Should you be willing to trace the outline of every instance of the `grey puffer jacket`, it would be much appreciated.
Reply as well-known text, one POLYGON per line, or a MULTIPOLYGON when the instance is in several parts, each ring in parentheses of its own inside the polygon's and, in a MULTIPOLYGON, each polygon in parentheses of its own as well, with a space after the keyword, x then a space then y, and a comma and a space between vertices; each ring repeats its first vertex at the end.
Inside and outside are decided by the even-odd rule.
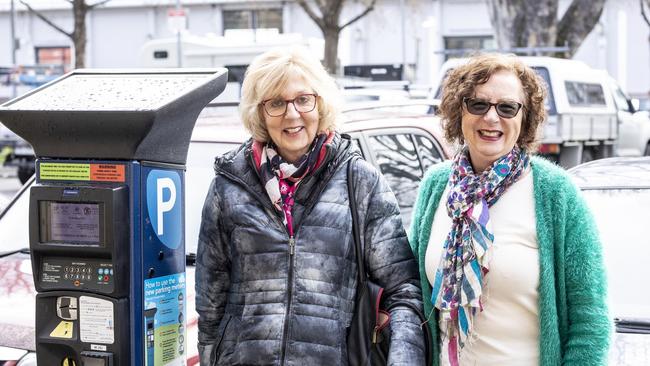
MULTIPOLYGON (((359 151, 346 136, 337 135, 328 150, 326 160, 312 175, 303 179, 296 191, 293 212, 295 238, 290 238, 279 212, 274 209, 253 165, 250 141, 214 162, 216 173, 205 202, 198 246, 196 273, 196 309, 199 315, 199 352, 202 365, 347 365, 346 332, 352 318, 357 281, 355 254, 346 178, 348 160, 359 151)), ((365 249, 366 268, 372 279, 385 288, 386 307, 396 301, 409 301, 421 308, 418 267, 408 244, 395 198, 384 179, 373 166, 362 160, 356 160, 355 187, 365 249)), ((407 307, 396 307, 391 310, 392 342, 388 360, 391 365, 424 365, 424 344, 419 318, 407 307)))

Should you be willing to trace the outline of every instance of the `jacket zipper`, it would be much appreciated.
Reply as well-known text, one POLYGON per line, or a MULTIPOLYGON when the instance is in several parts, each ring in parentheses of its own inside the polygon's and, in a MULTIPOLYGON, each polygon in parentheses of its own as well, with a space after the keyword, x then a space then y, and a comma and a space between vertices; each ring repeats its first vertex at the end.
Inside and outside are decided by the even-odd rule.
POLYGON ((278 215, 274 214, 275 210, 271 207, 255 192, 251 189, 239 178, 225 171, 219 171, 218 174, 223 174, 223 176, 240 185, 258 200, 261 202, 264 207, 273 212, 272 216, 276 222, 284 229, 289 239, 288 243, 289 249, 289 267, 287 293, 288 297, 287 305, 285 308, 285 317, 283 329, 283 335, 281 345, 281 360, 280 365, 284 365, 286 352, 286 344, 288 336, 288 327, 292 302, 294 275, 295 237, 290 235, 285 225, 279 220, 278 215))
POLYGON ((287 305, 285 309, 285 316, 283 328, 283 335, 281 345, 282 345, 281 352, 280 365, 285 365, 286 345, 288 337, 289 325, 289 320, 290 318, 292 301, 294 276, 294 264, 295 244, 295 240, 293 236, 289 236, 289 264, 288 285, 287 292, 288 298, 287 305))
MULTIPOLYGON (((275 220, 285 231, 289 237, 289 267, 287 292, 288 296, 287 305, 285 309, 285 318, 283 328, 283 335, 281 345, 281 350, 280 365, 285 365, 286 349, 286 345, 288 336, 290 312, 292 303, 293 290, 294 272, 295 239, 293 235, 290 235, 285 225, 279 220, 278 215, 272 214, 275 220)), ((227 178, 239 184, 256 198, 266 208, 271 210, 275 214, 275 210, 271 207, 255 192, 251 189, 239 178, 225 171, 220 170, 216 173, 222 174, 227 178)), ((305 209, 304 215, 308 214, 316 203, 315 200, 310 200, 309 205, 305 209)), ((322 185, 320 190, 319 195, 326 186, 322 185)), ((344 160, 345 164, 349 158, 344 160)))

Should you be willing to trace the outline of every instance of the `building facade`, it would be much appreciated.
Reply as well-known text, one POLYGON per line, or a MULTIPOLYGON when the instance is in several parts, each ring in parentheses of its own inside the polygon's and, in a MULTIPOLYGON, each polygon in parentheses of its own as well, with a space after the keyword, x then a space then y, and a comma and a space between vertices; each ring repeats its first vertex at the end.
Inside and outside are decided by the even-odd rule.
MULTIPOLYGON (((494 36, 484 0, 378 0, 374 10, 365 17, 342 31, 339 46, 340 65, 407 65, 405 76, 416 84, 429 84, 438 77, 437 72, 447 56, 445 51, 462 48, 495 49, 494 36)), ((175 36, 174 25, 180 19, 175 0, 111 0, 89 12, 86 21, 88 34, 86 66, 96 68, 129 68, 142 66, 140 52, 144 43, 150 40, 175 36)), ((634 97, 647 97, 650 87, 650 29, 643 20, 638 0, 608 0, 600 22, 583 43, 574 58, 586 62, 593 67, 605 69, 634 97)), ((307 37, 323 37, 318 27, 294 1, 260 0, 181 0, 187 35, 223 35, 232 29, 261 28, 276 28, 282 33, 299 33, 307 37)), ((17 0, 15 6, 16 64, 21 65, 56 63, 73 63, 72 41, 31 13, 17 0)), ((61 0, 25 0, 62 28, 71 31, 73 22, 69 2, 61 0)), ((12 64, 10 0, 0 0, 0 67, 12 64)), ((340 22, 346 21, 363 10, 363 0, 350 0, 344 9, 340 22)), ((560 1, 560 12, 564 11, 570 1, 560 1)))

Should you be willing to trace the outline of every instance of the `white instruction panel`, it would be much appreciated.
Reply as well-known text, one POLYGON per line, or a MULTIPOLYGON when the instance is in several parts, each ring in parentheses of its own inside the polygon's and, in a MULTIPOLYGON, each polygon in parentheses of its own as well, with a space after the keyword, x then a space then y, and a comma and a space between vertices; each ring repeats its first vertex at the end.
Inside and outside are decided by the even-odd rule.
POLYGON ((80 296, 79 301, 80 337, 82 342, 92 343, 114 344, 114 323, 115 325, 113 303, 109 301, 89 296, 80 296))

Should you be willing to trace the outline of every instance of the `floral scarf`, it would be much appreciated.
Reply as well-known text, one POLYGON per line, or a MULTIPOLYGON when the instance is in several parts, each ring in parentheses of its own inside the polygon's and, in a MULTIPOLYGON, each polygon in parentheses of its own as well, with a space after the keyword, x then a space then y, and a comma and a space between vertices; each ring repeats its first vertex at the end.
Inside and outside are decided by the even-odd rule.
POLYGON ((294 236, 292 214, 292 208, 294 204, 294 194, 297 187, 303 178, 317 169, 326 157, 327 149, 336 133, 332 132, 317 135, 308 152, 294 163, 288 163, 277 153, 276 148, 272 141, 266 143, 257 141, 253 141, 253 157, 262 182, 269 197, 275 208, 284 214, 283 224, 287 227, 290 236, 294 236))
POLYGON ((489 272, 489 250, 494 240, 488 208, 496 203, 506 189, 519 179, 530 163, 530 156, 516 145, 508 154, 500 158, 482 173, 478 174, 473 171, 467 148, 463 149, 454 159, 449 184, 450 189, 447 201, 447 211, 452 220, 452 226, 444 245, 444 250, 436 273, 432 291, 432 303, 440 312, 440 325, 447 335, 449 360, 452 366, 457 366, 459 353, 472 334, 474 317, 482 310, 482 295, 485 275, 489 272))

